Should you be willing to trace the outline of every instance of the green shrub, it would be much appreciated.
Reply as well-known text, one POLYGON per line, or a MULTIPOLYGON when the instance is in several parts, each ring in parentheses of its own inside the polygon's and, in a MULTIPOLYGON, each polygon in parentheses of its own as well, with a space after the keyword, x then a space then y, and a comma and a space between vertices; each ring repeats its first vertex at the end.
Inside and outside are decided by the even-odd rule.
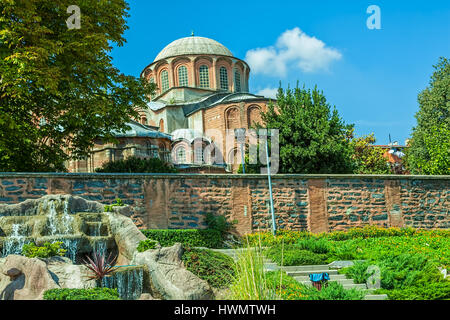
POLYGON ((322 264, 326 263, 327 259, 327 254, 318 254, 307 250, 303 250, 299 249, 294 245, 283 246, 277 246, 270 248, 265 251, 266 256, 276 263, 280 265, 286 266, 305 265, 315 265, 322 264))
POLYGON ((157 241, 149 239, 141 241, 137 247, 137 251, 139 252, 143 252, 148 250, 155 249, 158 243, 157 241))
POLYGON ((110 205, 105 205, 104 207, 104 211, 107 212, 112 212, 113 210, 112 208, 115 206, 124 206, 124 205, 123 201, 119 198, 117 198, 115 203, 114 203, 110 205))
POLYGON ((368 267, 372 264, 369 262, 356 262, 353 266, 341 269, 339 273, 345 274, 348 278, 353 279, 356 284, 361 284, 366 283, 368 279, 373 273, 374 272, 368 273, 367 271, 368 267))
POLYGON ((101 168, 97 168, 95 171, 99 173, 175 173, 178 171, 168 163, 163 161, 158 158, 143 159, 135 157, 130 157, 125 160, 120 160, 103 164, 101 168))
POLYGON ((36 258, 34 257, 43 258, 49 258, 55 256, 64 256, 67 250, 61 248, 62 242, 55 242, 53 243, 45 242, 43 246, 38 246, 34 243, 30 243, 23 245, 22 251, 22 255, 23 255, 29 258, 36 258))
POLYGON ((376 293, 386 293, 390 300, 450 300, 450 281, 446 280, 448 281, 430 282, 425 285, 417 286, 413 286, 402 289, 386 290, 380 290, 376 293))
POLYGON ((235 273, 234 266, 234 262, 232 258, 224 254, 210 250, 185 247, 185 250, 182 257, 185 267, 200 278, 208 282, 212 287, 219 288, 223 288, 228 287, 231 283, 235 273))
POLYGON ((327 254, 329 251, 330 247, 329 243, 330 242, 325 239, 317 239, 310 238, 306 239, 302 239, 298 241, 295 245, 298 249, 303 250, 307 250, 315 253, 322 254, 327 254))
POLYGON ((217 216, 211 213, 207 213, 205 221, 207 224, 209 229, 216 230, 223 234, 227 233, 231 228, 233 223, 228 222, 226 218, 224 216, 220 215, 217 216))
POLYGON ((216 230, 207 229, 203 230, 191 229, 151 229, 147 230, 142 230, 143 234, 148 238, 159 242, 161 246, 166 247, 171 246, 178 242, 183 244, 189 247, 197 247, 220 248, 223 246, 223 242, 221 233, 216 230))
POLYGON ((120 300, 119 295, 117 289, 103 288, 93 288, 91 289, 52 289, 45 291, 43 296, 44 300, 120 300))
POLYGON ((361 290, 355 288, 349 289, 345 289, 340 283, 334 282, 329 282, 325 285, 324 285, 320 291, 313 287, 308 287, 304 289, 305 300, 361 300, 365 297, 365 292, 361 290))

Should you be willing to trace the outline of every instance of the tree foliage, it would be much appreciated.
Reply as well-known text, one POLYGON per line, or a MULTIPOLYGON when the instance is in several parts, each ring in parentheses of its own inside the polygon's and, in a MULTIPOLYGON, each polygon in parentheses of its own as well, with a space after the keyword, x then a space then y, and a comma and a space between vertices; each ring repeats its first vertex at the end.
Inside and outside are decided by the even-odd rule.
POLYGON ((372 134, 365 136, 353 139, 350 144, 353 150, 353 158, 355 162, 355 173, 360 174, 390 174, 390 168, 387 163, 387 160, 383 157, 384 151, 380 148, 374 147, 373 144, 376 140, 374 134, 372 134))
POLYGON ((279 89, 277 96, 276 109, 273 103, 269 103, 267 112, 262 113, 263 126, 270 129, 279 129, 280 161, 279 173, 319 174, 332 173, 351 173, 353 169, 350 141, 354 125, 345 124, 334 107, 333 110, 322 93, 316 87, 312 90, 298 87, 294 89, 279 89))
POLYGON ((163 161, 158 158, 143 159, 135 157, 128 157, 127 159, 108 162, 104 163, 101 167, 94 170, 99 173, 176 173, 179 171, 177 169, 168 163, 163 161))
POLYGON ((406 163, 412 174, 428 174, 432 175, 441 174, 450 174, 450 86, 450 61, 442 56, 437 65, 434 66, 435 70, 432 76, 428 87, 418 95, 419 111, 416 113, 417 125, 413 130, 409 148, 407 149, 406 158, 406 163))
POLYGON ((125 0, 91 0, 77 1, 81 14, 81 29, 68 29, 66 22, 70 15, 66 9, 74 3, 69 0, 1 0, 0 6, 0 171, 47 171, 64 170, 64 161, 73 158, 84 158, 96 137, 101 137, 105 141, 115 141, 111 131, 127 129, 125 123, 137 115, 136 109, 145 106, 147 96, 152 93, 154 86, 139 78, 125 75, 113 66, 110 54, 113 45, 122 46, 125 41, 123 34, 127 27, 125 19, 129 8, 125 0))

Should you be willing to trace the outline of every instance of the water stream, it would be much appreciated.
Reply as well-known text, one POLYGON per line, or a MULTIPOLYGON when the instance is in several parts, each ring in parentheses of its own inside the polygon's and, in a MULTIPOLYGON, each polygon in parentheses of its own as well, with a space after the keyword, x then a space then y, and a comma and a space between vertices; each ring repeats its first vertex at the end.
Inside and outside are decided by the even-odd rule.
POLYGON ((3 258, 4 257, 11 254, 21 254, 23 246, 27 241, 26 240, 26 232, 25 227, 21 227, 21 225, 19 224, 13 224, 12 227, 12 232, 10 236, 6 238, 6 240, 3 245, 2 254, 3 258))

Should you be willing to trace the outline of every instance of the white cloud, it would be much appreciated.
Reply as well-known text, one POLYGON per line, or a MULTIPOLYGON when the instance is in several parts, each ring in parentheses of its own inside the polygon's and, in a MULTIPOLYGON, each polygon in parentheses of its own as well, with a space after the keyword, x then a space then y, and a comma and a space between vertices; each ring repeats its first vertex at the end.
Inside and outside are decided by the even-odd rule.
POLYGON ((268 88, 270 87, 259 90, 256 94, 257 95, 261 95, 267 98, 276 99, 276 97, 278 90, 277 88, 268 88))
POLYGON ((287 72, 288 68, 294 67, 298 68, 304 72, 314 72, 322 70, 327 70, 331 63, 342 58, 342 54, 337 50, 326 46, 324 42, 314 37, 309 36, 297 27, 291 30, 288 30, 281 34, 274 46, 249 50, 246 55, 246 60, 249 64, 254 74, 265 74, 281 76, 285 76, 287 72))

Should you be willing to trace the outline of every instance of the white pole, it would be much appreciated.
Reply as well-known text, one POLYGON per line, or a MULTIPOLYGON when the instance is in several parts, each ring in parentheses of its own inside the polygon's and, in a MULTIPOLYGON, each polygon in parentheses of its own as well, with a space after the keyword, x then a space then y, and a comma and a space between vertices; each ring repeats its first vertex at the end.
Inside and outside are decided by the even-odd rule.
POLYGON ((272 228, 273 234, 275 237, 276 233, 276 225, 274 211, 273 199, 272 188, 271 179, 270 166, 269 159, 268 144, 269 130, 267 130, 266 143, 266 153, 267 165, 268 179, 270 198, 271 211, 272 221, 272 228))

